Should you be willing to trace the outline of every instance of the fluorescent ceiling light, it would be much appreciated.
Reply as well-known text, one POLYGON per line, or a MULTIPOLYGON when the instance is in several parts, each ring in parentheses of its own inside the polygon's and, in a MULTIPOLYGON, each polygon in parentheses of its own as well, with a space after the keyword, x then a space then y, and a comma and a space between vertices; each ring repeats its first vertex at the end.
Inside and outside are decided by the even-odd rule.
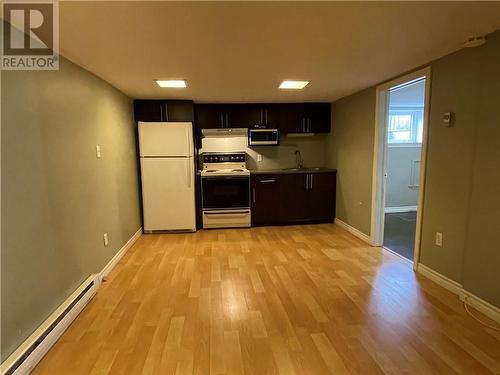
POLYGON ((290 80, 286 80, 282 82, 279 87, 281 89, 302 89, 309 84, 309 81, 298 81, 290 80))
POLYGON ((185 80, 156 80, 156 84, 157 83, 159 87, 166 88, 186 88, 187 86, 187 84, 185 80))

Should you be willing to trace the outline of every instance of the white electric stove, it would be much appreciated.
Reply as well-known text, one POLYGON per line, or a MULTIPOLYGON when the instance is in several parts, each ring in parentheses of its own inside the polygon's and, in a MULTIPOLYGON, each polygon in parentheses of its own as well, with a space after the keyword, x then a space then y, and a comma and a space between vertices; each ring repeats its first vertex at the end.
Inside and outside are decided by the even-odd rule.
POLYGON ((202 154, 202 169, 201 173, 202 195, 203 228, 212 228, 250 227, 251 221, 250 198, 250 173, 246 166, 246 156, 245 152, 232 152, 224 153, 210 152, 202 154))

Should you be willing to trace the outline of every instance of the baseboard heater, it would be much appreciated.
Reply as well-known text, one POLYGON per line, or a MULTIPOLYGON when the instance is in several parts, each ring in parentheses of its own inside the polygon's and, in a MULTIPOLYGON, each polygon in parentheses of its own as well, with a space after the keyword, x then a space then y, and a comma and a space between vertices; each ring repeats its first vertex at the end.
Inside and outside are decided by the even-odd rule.
POLYGON ((20 375, 29 374, 57 340, 92 298, 96 293, 99 287, 99 280, 98 275, 92 275, 53 313, 45 321, 29 338, 1 364, 0 375, 20 375))

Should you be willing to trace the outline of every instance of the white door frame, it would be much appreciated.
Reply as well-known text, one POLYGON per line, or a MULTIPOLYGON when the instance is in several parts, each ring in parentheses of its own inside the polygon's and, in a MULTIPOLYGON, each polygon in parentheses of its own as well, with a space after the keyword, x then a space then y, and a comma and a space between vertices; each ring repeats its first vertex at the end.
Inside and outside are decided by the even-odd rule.
POLYGON ((429 66, 420 70, 413 72, 381 85, 377 86, 376 95, 375 134, 372 185, 372 198, 371 225, 370 238, 373 246, 383 246, 384 220, 385 194, 385 185, 386 159, 387 149, 385 140, 387 136, 387 125, 386 121, 389 103, 388 97, 389 89, 415 81, 425 77, 425 96, 422 145, 420 166, 419 187, 417 210, 416 231, 413 268, 416 269, 419 259, 423 210, 423 203, 424 197, 428 131, 430 96, 431 70, 429 66))

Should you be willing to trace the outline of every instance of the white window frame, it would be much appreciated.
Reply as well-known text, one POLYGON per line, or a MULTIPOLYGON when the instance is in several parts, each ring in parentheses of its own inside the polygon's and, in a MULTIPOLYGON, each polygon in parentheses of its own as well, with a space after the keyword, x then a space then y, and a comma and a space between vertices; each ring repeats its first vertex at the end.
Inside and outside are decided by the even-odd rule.
MULTIPOLYGON (((390 117, 390 112, 394 110, 395 111, 405 111, 412 112, 410 111, 421 110, 422 112, 422 121, 425 114, 423 112, 425 107, 421 106, 396 106, 394 107, 389 107, 388 111, 390 117)), ((387 147, 391 148, 404 147, 421 147, 422 143, 420 142, 389 142, 389 140, 387 140, 387 147)), ((414 131, 418 133, 418 126, 417 124, 413 124, 410 126, 415 127, 414 131)), ((423 122, 422 124, 422 133, 423 131, 423 122)))

